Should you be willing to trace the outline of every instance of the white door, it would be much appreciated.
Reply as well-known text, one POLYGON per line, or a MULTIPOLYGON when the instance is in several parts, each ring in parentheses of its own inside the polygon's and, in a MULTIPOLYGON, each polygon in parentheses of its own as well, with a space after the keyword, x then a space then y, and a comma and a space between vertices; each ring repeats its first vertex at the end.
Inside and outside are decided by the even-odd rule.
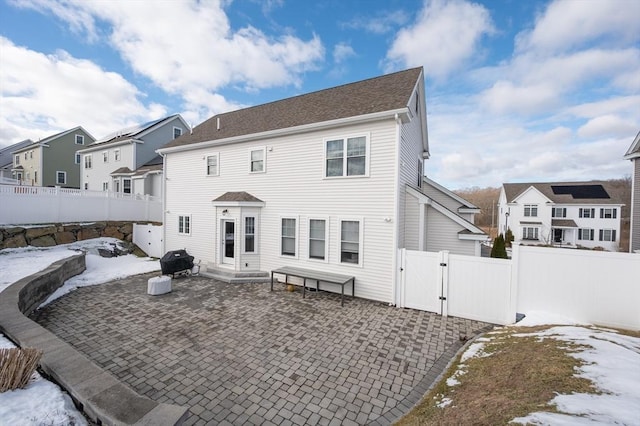
POLYGON ((439 273, 440 266, 439 259, 439 253, 431 252, 413 251, 405 250, 405 264, 403 274, 404 298, 403 302, 405 307, 428 311, 442 314, 442 301, 440 298, 442 294, 442 287, 441 276, 439 273))
POLYGON ((235 222, 232 220, 222 220, 222 263, 227 264, 234 264, 235 242, 235 222))

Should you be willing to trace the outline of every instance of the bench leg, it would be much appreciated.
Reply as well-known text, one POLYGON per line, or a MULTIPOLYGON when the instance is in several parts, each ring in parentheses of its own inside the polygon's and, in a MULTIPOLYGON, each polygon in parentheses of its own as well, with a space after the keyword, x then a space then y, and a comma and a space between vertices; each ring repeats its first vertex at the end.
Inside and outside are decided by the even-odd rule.
POLYGON ((274 275, 272 271, 271 274, 271 282, 270 291, 273 291, 273 281, 274 275))
POLYGON ((342 288, 341 295, 341 306, 344 306, 344 284, 340 287, 342 288))
POLYGON ((303 277, 303 299, 305 298, 306 284, 306 278, 303 277))

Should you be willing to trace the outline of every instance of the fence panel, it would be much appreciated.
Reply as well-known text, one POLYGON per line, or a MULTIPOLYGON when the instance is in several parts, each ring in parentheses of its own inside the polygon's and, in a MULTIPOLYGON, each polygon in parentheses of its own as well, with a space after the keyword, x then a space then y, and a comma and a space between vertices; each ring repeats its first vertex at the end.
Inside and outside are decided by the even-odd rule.
POLYGON ((448 315, 498 324, 510 324, 514 322, 516 317, 515 306, 512 302, 515 290, 511 278, 512 261, 508 260, 450 254, 447 265, 448 273, 448 288, 447 301, 448 315))
POLYGON ((133 242, 149 256, 159 258, 163 256, 162 250, 163 234, 163 225, 141 224, 133 224, 133 242))
POLYGON ((517 262, 518 289, 517 306, 518 312, 543 311, 560 314, 582 322, 629 329, 640 329, 640 255, 625 253, 595 252, 590 251, 520 246, 514 248, 514 258, 517 262))
POLYGON ((407 250, 403 250, 404 262, 402 280, 402 306, 431 312, 440 313, 442 308, 440 299, 441 291, 441 285, 439 261, 440 257, 439 253, 407 250))

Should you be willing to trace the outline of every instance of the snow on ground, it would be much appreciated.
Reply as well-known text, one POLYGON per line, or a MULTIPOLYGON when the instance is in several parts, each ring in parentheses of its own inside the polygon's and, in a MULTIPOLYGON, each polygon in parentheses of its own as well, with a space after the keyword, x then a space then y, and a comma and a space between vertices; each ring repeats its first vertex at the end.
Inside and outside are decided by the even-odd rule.
MULTIPOLYGON (((153 261, 149 258, 138 258, 132 255, 109 258, 102 258, 97 253, 98 248, 110 248, 119 241, 112 238, 100 238, 47 248, 30 247, 14 249, 5 249, 0 252, 0 292, 16 281, 41 270, 56 261, 86 250, 86 271, 70 279, 47 300, 45 304, 79 287, 100 284, 128 276, 159 270, 161 266, 157 260, 153 261)), ((0 393, 0 425, 67 425, 71 424, 86 425, 85 419, 76 409, 69 396, 56 385, 36 373, 26 388, 0 393)), ((10 341, 0 334, 0 347, 15 347, 10 341)))

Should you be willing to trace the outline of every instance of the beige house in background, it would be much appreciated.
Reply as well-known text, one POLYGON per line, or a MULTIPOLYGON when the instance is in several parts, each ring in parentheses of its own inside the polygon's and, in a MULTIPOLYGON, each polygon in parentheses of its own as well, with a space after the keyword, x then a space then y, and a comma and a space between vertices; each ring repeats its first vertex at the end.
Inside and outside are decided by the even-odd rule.
POLYGON ((80 188, 80 163, 76 151, 87 144, 93 143, 96 139, 80 126, 74 128, 61 132, 22 147, 12 152, 13 160, 11 171, 11 177, 24 185, 41 186, 57 186, 69 188, 80 188))

